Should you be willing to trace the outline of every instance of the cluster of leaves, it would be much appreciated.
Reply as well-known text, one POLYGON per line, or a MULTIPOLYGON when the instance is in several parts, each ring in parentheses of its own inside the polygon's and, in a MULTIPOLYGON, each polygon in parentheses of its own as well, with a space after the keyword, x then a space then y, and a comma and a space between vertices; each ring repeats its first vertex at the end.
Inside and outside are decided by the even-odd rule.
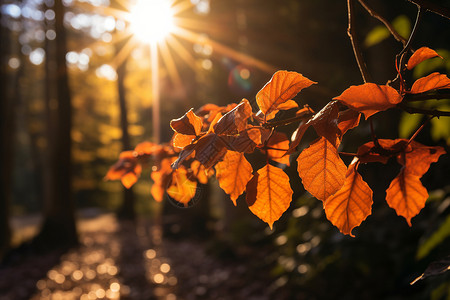
POLYGON ((344 234, 352 235, 352 230, 371 214, 373 192, 358 172, 359 165, 376 162, 387 163, 390 158, 395 158, 402 168, 387 190, 386 201, 411 227, 411 220, 424 206, 429 194, 420 179, 445 151, 441 146, 429 147, 414 141, 418 131, 409 139, 377 139, 373 134, 372 141, 360 146, 351 163, 347 167, 341 157, 350 153, 339 153, 339 146, 346 132, 359 125, 361 112, 368 118, 381 111, 402 106, 411 95, 423 95, 437 90, 450 88, 450 80, 446 75, 434 73, 419 79, 409 89, 402 75, 424 60, 439 56, 434 50, 425 47, 417 49, 398 73, 400 82, 398 88, 370 83, 350 87, 316 113, 307 105, 300 107, 293 99, 300 91, 316 83, 296 72, 278 71, 256 95, 256 102, 259 110, 254 112, 248 100, 244 99, 239 103, 221 107, 209 103, 195 112, 191 109, 183 117, 170 121, 174 134, 170 144, 158 145, 147 142, 138 145, 134 151, 123 152, 118 161, 108 172, 106 179, 120 179, 127 188, 137 180, 143 165, 150 157, 154 163, 151 174, 154 184, 151 192, 156 201, 162 201, 165 190, 169 196, 186 206, 196 194, 198 183, 206 183, 210 177, 215 175, 221 188, 228 194, 235 205, 239 196, 246 191, 246 201, 251 211, 271 227, 290 206, 293 193, 289 177, 283 169, 290 164, 290 157, 298 154, 297 149, 306 130, 312 126, 319 137, 297 156, 297 170, 305 189, 312 195, 322 201, 327 218, 344 234), (246 156, 257 151, 266 157, 265 165, 255 171, 246 156), (280 126, 300 121, 291 138, 276 129, 280 126), (277 112, 295 109, 295 116, 287 119, 277 112))

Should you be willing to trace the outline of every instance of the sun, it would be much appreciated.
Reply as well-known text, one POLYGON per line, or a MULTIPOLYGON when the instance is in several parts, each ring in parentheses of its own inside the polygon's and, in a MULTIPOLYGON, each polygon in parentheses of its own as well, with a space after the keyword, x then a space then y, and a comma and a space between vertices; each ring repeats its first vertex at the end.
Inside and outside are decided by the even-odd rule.
POLYGON ((152 44, 160 43, 163 40, 175 30, 174 13, 171 0, 136 0, 135 5, 130 10, 129 19, 131 32, 141 41, 145 43, 152 44))

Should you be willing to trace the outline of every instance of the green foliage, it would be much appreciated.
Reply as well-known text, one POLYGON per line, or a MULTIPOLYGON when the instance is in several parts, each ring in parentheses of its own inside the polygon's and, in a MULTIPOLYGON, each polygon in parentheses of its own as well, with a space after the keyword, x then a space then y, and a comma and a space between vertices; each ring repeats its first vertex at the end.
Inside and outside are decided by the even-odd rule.
MULTIPOLYGON (((372 29, 366 37, 364 43, 366 47, 370 47, 378 44, 388 38, 390 34, 389 30, 383 25, 379 25, 372 29)), ((398 32, 398 34, 404 38, 408 38, 411 32, 411 22, 408 17, 404 15, 400 15, 393 20, 392 25, 394 29, 398 32)))

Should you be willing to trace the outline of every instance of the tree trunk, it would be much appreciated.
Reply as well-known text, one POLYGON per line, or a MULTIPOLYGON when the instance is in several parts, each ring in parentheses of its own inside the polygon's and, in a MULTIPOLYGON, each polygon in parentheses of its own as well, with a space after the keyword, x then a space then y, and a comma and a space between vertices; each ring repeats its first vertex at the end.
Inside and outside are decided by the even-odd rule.
MULTIPOLYGON (((7 250, 9 249, 11 237, 11 230, 9 224, 9 210, 12 188, 12 168, 13 140, 14 124, 13 99, 7 91, 7 59, 9 40, 9 34, 6 26, 0 26, 0 54, 0 104, 1 144, 0 150, 1 168, 0 195, 0 259, 7 250)), ((0 24, 3 24, 3 15, 0 11, 0 24)))
POLYGON ((53 246, 69 246, 74 245, 78 242, 74 212, 74 201, 72 193, 71 180, 72 176, 71 167, 71 135, 72 115, 71 100, 65 56, 67 52, 66 45, 66 34, 63 23, 64 13, 64 7, 61 0, 56 0, 54 8, 55 12, 56 46, 56 79, 57 111, 57 127, 55 130, 55 138, 50 146, 53 155, 50 162, 51 173, 52 193, 47 197, 44 212, 44 223, 37 239, 46 245, 53 246))
MULTIPOLYGON (((117 69, 117 78, 118 96, 120 111, 120 125, 122 133, 122 146, 124 151, 131 150, 130 138, 128 130, 129 123, 127 118, 128 110, 126 102, 126 94, 124 82, 126 75, 126 67, 127 59, 125 59, 120 65, 117 69)), ((135 199, 132 187, 128 189, 124 188, 123 196, 123 200, 122 204, 117 213, 119 218, 124 219, 135 220, 136 216, 135 209, 135 199)), ((121 50, 119 49, 121 48, 117 49, 117 53, 121 50)))

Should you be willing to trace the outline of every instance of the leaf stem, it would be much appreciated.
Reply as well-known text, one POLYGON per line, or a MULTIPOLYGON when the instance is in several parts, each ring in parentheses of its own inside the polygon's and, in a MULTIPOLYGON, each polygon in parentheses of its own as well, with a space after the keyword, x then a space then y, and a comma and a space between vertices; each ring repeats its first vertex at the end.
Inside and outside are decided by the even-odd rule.
POLYGON ((358 0, 358 1, 371 16, 377 19, 384 24, 384 25, 395 39, 400 42, 405 46, 407 41, 397 32, 390 22, 389 22, 383 17, 376 12, 370 7, 368 5, 364 0, 358 0))
POLYGON ((399 56, 400 57, 398 69, 401 73, 403 69, 404 59, 404 55, 410 48, 410 46, 416 34, 418 28, 418 24, 419 24, 421 20, 423 15, 423 11, 421 7, 421 6, 416 4, 418 9, 418 10, 414 26, 407 42, 400 53, 396 56, 398 61, 399 56))
POLYGON ((417 135, 418 135, 425 126, 434 116, 428 118, 427 119, 416 131, 409 140, 407 144, 408 146, 411 142, 411 141, 415 139, 417 135))

